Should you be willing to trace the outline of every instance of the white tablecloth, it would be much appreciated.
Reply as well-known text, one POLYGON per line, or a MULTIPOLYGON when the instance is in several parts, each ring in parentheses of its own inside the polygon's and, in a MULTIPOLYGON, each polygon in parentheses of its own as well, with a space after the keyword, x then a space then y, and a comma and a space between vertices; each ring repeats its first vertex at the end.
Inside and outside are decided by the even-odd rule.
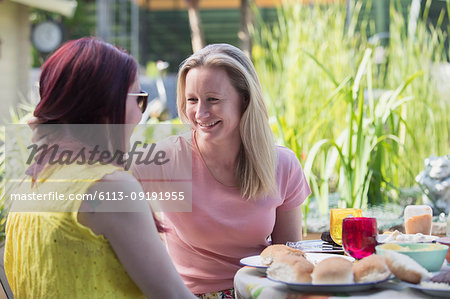
POLYGON ((271 281, 264 276, 259 270, 251 267, 242 267, 236 274, 234 280, 234 286, 237 299, 255 298, 256 299, 276 299, 280 298, 293 299, 317 299, 351 297, 353 299, 360 298, 387 299, 434 298, 419 291, 411 289, 400 283, 389 281, 376 286, 378 287, 363 292, 336 294, 307 294, 294 291, 287 288, 284 284, 271 281))

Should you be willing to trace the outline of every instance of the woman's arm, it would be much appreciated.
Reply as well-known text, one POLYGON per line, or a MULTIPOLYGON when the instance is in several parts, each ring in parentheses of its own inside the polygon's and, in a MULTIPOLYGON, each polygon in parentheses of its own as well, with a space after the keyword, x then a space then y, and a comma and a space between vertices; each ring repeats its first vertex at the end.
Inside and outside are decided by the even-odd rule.
POLYGON ((284 186, 283 189, 279 190, 283 198, 283 204, 278 207, 276 211, 276 218, 274 228, 271 236, 273 244, 284 244, 289 241, 294 242, 302 240, 302 214, 301 205, 310 194, 311 192, 301 165, 294 152, 284 147, 278 147, 279 160, 277 165, 278 169, 283 175, 283 180, 280 186, 284 186))
POLYGON ((284 244, 289 241, 295 242, 302 240, 302 217, 301 206, 296 207, 296 208, 288 210, 276 210, 276 219, 274 228, 271 236, 273 244, 284 244))
MULTIPOLYGON (((150 298, 196 298, 184 284, 172 263, 159 237, 149 206, 146 201, 125 201, 123 202, 128 205, 135 205, 131 208, 142 212, 120 212, 120 204, 109 202, 101 202, 99 206, 95 207, 93 212, 83 213, 78 214, 79 221, 92 229, 95 233, 104 235, 111 245, 117 256, 131 278, 146 296, 150 298), (115 212, 98 212, 100 205, 109 205, 115 212)), ((102 192, 123 192, 123 196, 134 192, 142 192, 141 186, 130 174, 123 172, 116 172, 105 177, 102 181, 94 185, 89 189, 89 193, 102 192)), ((84 200, 79 211, 92 210, 92 205, 84 200)))

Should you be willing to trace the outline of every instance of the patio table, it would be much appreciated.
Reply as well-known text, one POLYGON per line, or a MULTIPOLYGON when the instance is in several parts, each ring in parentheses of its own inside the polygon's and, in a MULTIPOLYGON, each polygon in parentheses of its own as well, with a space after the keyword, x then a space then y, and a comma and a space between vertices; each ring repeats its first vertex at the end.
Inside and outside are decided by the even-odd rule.
MULTIPOLYGON (((338 298, 350 297, 352 298, 375 298, 379 299, 392 298, 398 299, 423 298, 434 298, 420 291, 406 287, 403 283, 396 282, 391 280, 378 285, 374 288, 366 291, 334 294, 318 294, 304 293, 291 290, 282 283, 276 282, 270 280, 256 268, 246 266, 238 270, 234 278, 234 285, 236 297, 238 299, 256 298, 261 299, 276 299, 280 298, 291 299, 315 299, 338 298)), ((450 269, 450 266, 444 265, 445 268, 450 269)))

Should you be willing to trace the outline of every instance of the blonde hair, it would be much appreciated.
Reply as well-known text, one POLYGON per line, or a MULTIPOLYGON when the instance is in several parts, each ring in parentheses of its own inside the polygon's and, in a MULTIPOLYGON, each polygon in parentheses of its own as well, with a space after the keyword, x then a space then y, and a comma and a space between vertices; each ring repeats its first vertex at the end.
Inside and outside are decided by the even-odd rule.
POLYGON ((275 174, 276 170, 276 154, 272 132, 268 120, 268 112, 263 98, 261 86, 255 69, 251 61, 239 48, 226 44, 212 44, 198 51, 186 59, 182 64, 178 73, 177 94, 177 103, 178 113, 183 123, 190 123, 186 114, 186 101, 185 97, 186 77, 189 70, 199 67, 207 67, 222 68, 226 71, 233 86, 248 104, 242 115, 240 123, 240 134, 243 145, 239 153, 238 162, 235 172, 236 181, 239 182, 242 197, 255 199, 262 196, 275 194, 276 188, 275 174))

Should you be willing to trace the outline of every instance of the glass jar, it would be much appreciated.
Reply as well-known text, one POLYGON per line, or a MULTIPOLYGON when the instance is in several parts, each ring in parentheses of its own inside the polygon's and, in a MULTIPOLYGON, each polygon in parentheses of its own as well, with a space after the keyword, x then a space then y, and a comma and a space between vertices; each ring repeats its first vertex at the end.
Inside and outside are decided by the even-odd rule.
POLYGON ((432 221, 432 210, 430 206, 426 205, 408 205, 405 209, 404 214, 404 218, 405 230, 406 234, 412 234, 421 233, 425 235, 431 235, 432 221))
POLYGON ((446 236, 449 237, 450 237, 450 211, 447 218, 446 236))

